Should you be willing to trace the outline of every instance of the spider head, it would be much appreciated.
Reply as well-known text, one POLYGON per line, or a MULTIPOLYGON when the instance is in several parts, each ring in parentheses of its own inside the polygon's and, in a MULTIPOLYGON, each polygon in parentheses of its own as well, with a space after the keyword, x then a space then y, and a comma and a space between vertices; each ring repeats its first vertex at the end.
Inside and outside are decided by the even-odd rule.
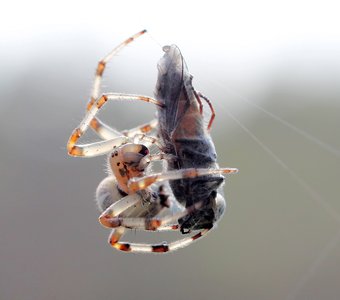
POLYGON ((141 161, 145 156, 149 154, 149 150, 146 146, 142 144, 138 144, 128 143, 114 149, 111 153, 109 157, 109 165, 117 180, 120 188, 125 192, 128 193, 127 183, 130 178, 143 176, 144 172, 144 168, 140 168, 141 161))

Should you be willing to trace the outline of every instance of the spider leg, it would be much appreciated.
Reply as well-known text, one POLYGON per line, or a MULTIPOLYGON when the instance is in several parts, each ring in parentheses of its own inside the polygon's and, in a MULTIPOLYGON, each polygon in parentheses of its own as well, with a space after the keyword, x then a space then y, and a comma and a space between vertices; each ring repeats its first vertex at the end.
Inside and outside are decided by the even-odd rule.
MULTIPOLYGON (((190 237, 174 241, 169 243, 165 242, 158 244, 145 244, 133 243, 121 242, 113 236, 111 235, 109 239, 109 242, 112 247, 117 249, 121 251, 129 252, 150 253, 163 253, 170 252, 189 246, 190 244, 203 237, 211 230, 215 228, 215 225, 212 225, 202 230, 190 237)), ((155 227, 159 226, 156 230, 175 230, 179 228, 179 225, 165 225, 175 221, 176 218, 181 217, 194 211, 195 210, 200 208, 203 204, 197 203, 178 214, 173 215, 169 217, 157 220, 158 219, 150 219, 148 223, 152 225, 152 221, 155 227)), ((216 211, 223 211, 218 216, 216 222, 222 215, 225 208, 225 201, 222 195, 218 194, 219 195, 216 199, 216 211)), ((130 228, 137 229, 143 229, 142 223, 138 228, 136 221, 134 223, 134 227, 130 228)), ((125 225, 127 225, 128 220, 126 219, 125 225)), ((156 229, 148 229, 150 230, 154 230, 156 229)), ((144 220, 144 224, 146 223, 144 220)), ((131 225, 133 225, 131 221, 131 225)))
POLYGON ((72 133, 70 137, 67 145, 68 153, 74 156, 94 156, 103 154, 109 152, 114 146, 118 146, 125 143, 129 140, 127 137, 117 137, 113 139, 99 142, 91 144, 81 145, 76 145, 76 143, 81 136, 87 131, 92 120, 108 100, 138 100, 152 103, 156 105, 162 105, 162 103, 150 97, 130 94, 109 93, 107 94, 103 94, 86 114, 84 118, 80 124, 72 133))
POLYGON ((184 169, 172 171, 167 171, 167 172, 148 175, 140 178, 133 178, 129 180, 128 186, 131 192, 135 192, 139 190, 144 189, 154 183, 169 180, 175 180, 189 178, 193 178, 210 175, 226 174, 233 173, 237 173, 239 169, 233 168, 209 169, 199 169, 191 168, 189 169, 184 169))
POLYGON ((133 137, 138 134, 143 134, 148 133, 155 129, 158 125, 158 120, 156 119, 154 119, 150 121, 151 122, 139 126, 131 129, 122 131, 122 132, 125 136, 132 137, 133 137))
POLYGON ((199 103, 200 107, 200 112, 202 115, 202 111, 201 109, 203 106, 201 101, 200 98, 202 98, 206 101, 209 106, 211 111, 211 115, 207 128, 207 130, 210 130, 215 117, 216 116, 215 111, 212 104, 210 100, 200 92, 196 92, 194 89, 194 92, 195 96, 199 103))
POLYGON ((160 244, 150 244, 134 243, 120 242, 111 236, 110 235, 109 242, 111 246, 121 251, 129 252, 150 253, 162 253, 171 252, 187 246, 189 245, 198 239, 204 237, 210 230, 215 227, 204 229, 193 236, 184 238, 170 243, 164 242, 160 244))
POLYGON ((91 128, 96 132, 98 136, 105 140, 113 139, 114 138, 124 135, 123 133, 109 126, 101 121, 97 118, 96 117, 92 119, 90 123, 91 128))
POLYGON ((113 229, 112 230, 110 234, 109 240, 117 241, 121 240, 120 239, 124 234, 126 230, 124 230, 126 229, 122 227, 118 227, 113 229))
POLYGON ((171 160, 175 158, 175 156, 171 154, 166 154, 162 152, 161 153, 155 154, 150 154, 141 159, 138 168, 139 170, 143 170, 147 167, 150 162, 155 161, 165 160, 167 161, 171 160))
POLYGON ((133 140, 134 143, 141 143, 152 145, 152 144, 156 145, 159 149, 160 150, 162 146, 161 145, 158 141, 158 138, 150 136, 148 136, 143 133, 141 134, 138 133, 134 135, 133 140))
POLYGON ((174 251, 187 246, 198 239, 206 235, 213 227, 205 229, 190 237, 188 237, 168 243, 164 242, 160 244, 144 244, 136 243, 120 242, 120 238, 124 232, 124 228, 138 229, 141 230, 163 231, 178 230, 181 226, 178 224, 173 224, 178 222, 178 219, 188 214, 201 207, 202 203, 197 203, 181 212, 162 218, 143 218, 125 217, 121 215, 127 210, 141 201, 139 194, 133 194, 125 197, 114 203, 102 213, 99 219, 100 223, 105 227, 114 228, 109 237, 109 242, 111 246, 121 251, 130 252, 155 253, 162 253, 174 251))
MULTIPOLYGON (((114 49, 98 62, 94 81, 92 89, 91 97, 87 105, 87 111, 89 111, 96 101, 100 94, 100 87, 104 71, 107 64, 112 58, 114 56, 119 52, 126 46, 142 35, 146 32, 146 30, 142 30, 129 38, 114 48, 114 49)), ((94 118, 90 125, 98 135, 104 139, 111 139, 117 137, 117 131, 104 123, 100 119, 94 118)), ((119 137, 122 134, 118 134, 119 137)))
POLYGON ((119 215, 128 209, 133 206, 134 206, 138 205, 136 204, 142 201, 141 196, 136 193, 125 196, 112 204, 101 214, 99 218, 99 222, 105 227, 111 228, 120 227, 121 225, 118 217, 119 215))
POLYGON ((113 149, 127 143, 130 140, 124 136, 118 137, 114 139, 103 141, 96 142, 88 144, 77 145, 76 142, 83 134, 78 128, 74 130, 71 136, 67 146, 69 155, 73 156, 82 157, 92 157, 108 153, 113 149))
POLYGON ((179 227, 177 220, 189 214, 198 209, 202 206, 202 203, 197 203, 189 207, 178 213, 174 214, 164 217, 160 218, 154 217, 150 218, 146 217, 127 217, 120 215, 123 211, 136 204, 138 200, 136 202, 128 196, 126 196, 110 206, 110 207, 103 212, 99 218, 99 222, 105 227, 109 228, 113 228, 121 226, 126 228, 133 229, 149 231, 156 231, 177 230, 179 227))
POLYGON ((97 118, 96 117, 91 120, 90 125, 91 127, 98 135, 99 136, 105 140, 112 139, 122 135, 129 137, 133 137, 138 134, 143 134, 148 133, 155 129, 158 125, 158 120, 154 119, 147 123, 143 124, 131 129, 121 131, 121 132, 109 126, 101 121, 97 118))

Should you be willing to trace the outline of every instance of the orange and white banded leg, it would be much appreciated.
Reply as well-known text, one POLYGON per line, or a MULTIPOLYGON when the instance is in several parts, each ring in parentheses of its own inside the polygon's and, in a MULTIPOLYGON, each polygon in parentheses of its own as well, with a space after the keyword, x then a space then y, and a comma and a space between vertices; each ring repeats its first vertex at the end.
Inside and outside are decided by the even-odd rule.
POLYGON ((194 178, 211 175, 228 174, 237 173, 239 169, 233 168, 209 169, 201 169, 191 168, 189 169, 184 169, 172 171, 169 171, 162 173, 153 174, 138 178, 133 178, 129 180, 128 187, 131 192, 135 192, 139 190, 144 189, 154 183, 163 181, 172 180, 176 180, 190 178, 194 178))
MULTIPOLYGON (((100 94, 101 83, 104 71, 108 62, 126 46, 145 33, 146 33, 146 30, 143 30, 130 37, 120 44, 114 48, 114 49, 98 62, 95 77, 92 88, 91 97, 87 105, 87 110, 90 110, 96 101, 100 94)), ((97 118, 94 118, 91 122, 90 126, 96 131, 99 136, 104 139, 111 139, 117 137, 117 131, 106 124, 97 118)))
POLYGON ((96 132, 99 137, 105 140, 116 138, 116 137, 124 135, 123 133, 113 128, 99 120, 97 117, 95 117, 91 120, 90 124, 91 128, 96 132))
MULTIPOLYGON (((158 120, 154 119, 149 122, 130 129, 121 131, 121 132, 113 128, 102 122, 97 118, 96 117, 91 120, 90 125, 101 138, 106 140, 115 138, 123 135, 132 138, 136 135, 141 134, 145 134, 150 132, 157 128, 158 124, 158 120)), ((149 143, 144 143, 147 144, 149 143)))
POLYGON ((179 228, 178 220, 183 217, 194 212, 202 207, 202 203, 196 203, 180 212, 166 216, 157 218, 158 217, 137 217, 125 216, 123 215, 124 211, 138 203, 138 196, 131 197, 133 195, 129 195, 114 203, 107 209, 103 212, 99 218, 99 221, 104 227, 109 228, 123 227, 131 229, 149 231, 163 231, 178 230, 179 228), (136 200, 132 199, 135 197, 136 200))
POLYGON ((143 170, 148 166, 150 162, 155 161, 159 161, 164 160, 168 161, 172 160, 176 158, 177 157, 171 154, 166 154, 162 152, 161 153, 155 154, 151 154, 147 155, 143 158, 140 161, 138 167, 139 170, 143 170))
POLYGON ((142 101, 154 104, 163 107, 164 105, 163 103, 151 97, 140 95, 133 94, 115 93, 105 93, 100 96, 88 111, 83 121, 84 122, 88 122, 89 125, 92 120, 93 120, 100 109, 105 105, 107 101, 142 101))
POLYGON ((181 248, 187 247, 198 239, 203 237, 214 227, 203 229, 203 230, 190 237, 188 237, 178 240, 169 243, 165 242, 158 244, 149 244, 137 243, 119 242, 112 234, 109 238, 109 242, 112 247, 118 250, 126 252, 147 253, 163 253, 172 252, 181 248))
POLYGON ((103 154, 110 152, 114 146, 120 146, 115 142, 119 141, 123 141, 122 144, 126 143, 129 139, 126 137, 117 137, 113 139, 95 143, 94 144, 78 145, 76 144, 79 138, 86 132, 89 127, 91 122, 98 112, 104 105, 108 100, 138 100, 153 103, 153 104, 162 106, 162 103, 152 98, 146 96, 142 96, 131 94, 109 93, 107 94, 103 94, 86 114, 79 127, 74 130, 70 137, 67 145, 68 153, 74 156, 95 156, 103 154), (112 143, 112 147, 110 146, 112 143))
POLYGON ((126 231, 126 229, 122 227, 118 227, 113 229, 112 229, 110 234, 110 238, 108 239, 112 239, 114 241, 119 241, 122 236, 123 236, 126 231))
POLYGON ((99 221, 104 227, 111 228, 119 227, 120 226, 118 222, 116 217, 117 217, 125 211, 130 208, 137 205, 139 203, 143 201, 142 197, 138 194, 136 193, 125 196, 112 204, 103 212, 102 213, 99 218, 99 221))
POLYGON ((135 134, 133 138, 133 142, 136 144, 145 144, 149 146, 154 145, 158 147, 159 149, 160 150, 162 146, 161 145, 158 138, 144 134, 145 133, 141 134, 137 133, 139 134, 135 134))
POLYGON ((154 119, 149 122, 145 124, 137 126, 137 127, 127 130, 123 130, 122 133, 126 136, 133 138, 135 135, 140 134, 144 134, 148 133, 157 128, 158 124, 158 120, 156 119, 154 119))
POLYGON ((133 138, 135 135, 140 134, 145 134, 150 132, 157 128, 158 124, 158 120, 154 119, 149 122, 135 127, 130 129, 121 131, 121 132, 109 126, 101 121, 96 117, 91 120, 90 125, 93 130, 103 139, 112 139, 118 136, 125 135, 125 136, 133 138))

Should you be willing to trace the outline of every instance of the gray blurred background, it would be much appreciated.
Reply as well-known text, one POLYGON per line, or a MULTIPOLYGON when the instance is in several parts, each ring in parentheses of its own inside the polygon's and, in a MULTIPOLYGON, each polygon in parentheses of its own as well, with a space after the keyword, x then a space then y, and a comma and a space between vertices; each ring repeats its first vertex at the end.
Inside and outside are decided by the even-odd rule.
MULTIPOLYGON (((329 2, 289 1, 241 1, 222 5, 212 1, 204 5, 179 2, 128 2, 99 1, 95 3, 73 2, 14 1, 2 5, 0 24, 0 134, 1 138, 0 159, 0 299, 61 299, 259 299, 340 299, 340 205, 339 200, 340 152, 340 51, 338 6, 329 2), (105 176, 105 157, 87 159, 71 158, 66 155, 66 142, 71 132, 81 121, 89 94, 97 61, 123 40, 145 27, 149 32, 114 58, 105 75, 103 91, 124 92, 152 95, 157 75, 156 63, 162 54, 161 45, 174 42, 179 46, 194 77, 194 86, 213 101, 217 114, 212 131, 221 166, 238 167, 241 172, 228 178, 225 187, 229 208, 218 228, 206 238, 189 247, 168 255, 137 255, 120 253, 110 248, 106 241, 109 233, 97 223, 98 212, 93 200, 96 186, 105 176)), ((155 109, 146 103, 120 103, 107 105, 102 117, 118 129, 130 128, 151 119, 155 109)), ((140 232, 131 232, 129 238, 141 241, 140 232)), ((84 139, 92 142, 93 134, 84 139)))

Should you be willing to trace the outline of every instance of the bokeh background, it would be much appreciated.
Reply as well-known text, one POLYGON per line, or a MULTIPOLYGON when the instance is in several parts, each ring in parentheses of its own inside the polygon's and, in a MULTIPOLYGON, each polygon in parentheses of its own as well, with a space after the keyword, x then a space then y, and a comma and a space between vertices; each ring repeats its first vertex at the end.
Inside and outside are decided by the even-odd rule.
MULTIPOLYGON (((334 1, 232 1, 226 2, 210 1, 205 3, 184 1, 66 1, 50 2, 33 0, 2 3, 0 22, 0 138, 0 300, 78 299, 260 299, 340 299, 340 204, 339 199, 340 157, 340 36, 339 5, 334 1), (212 99, 217 115, 212 132, 221 166, 239 167, 240 173, 229 177, 224 188, 229 208, 218 228, 206 238, 191 246, 169 255, 131 255, 114 251, 106 243, 108 232, 97 223, 98 212, 93 200, 96 186, 105 175, 105 158, 80 159, 67 157, 65 145, 71 132, 81 120, 89 94, 97 61, 127 37, 146 27, 149 32, 114 58, 105 75, 103 90, 152 95, 157 75, 156 63, 162 54, 161 45, 175 43, 179 46, 194 77, 194 86, 212 99)), ((151 119, 155 109, 146 103, 120 103, 108 104, 102 117, 118 129, 130 128, 151 119)), ((131 232, 130 239, 140 240, 142 235, 138 232, 131 232)), ((93 134, 84 139, 93 141, 93 134)))

